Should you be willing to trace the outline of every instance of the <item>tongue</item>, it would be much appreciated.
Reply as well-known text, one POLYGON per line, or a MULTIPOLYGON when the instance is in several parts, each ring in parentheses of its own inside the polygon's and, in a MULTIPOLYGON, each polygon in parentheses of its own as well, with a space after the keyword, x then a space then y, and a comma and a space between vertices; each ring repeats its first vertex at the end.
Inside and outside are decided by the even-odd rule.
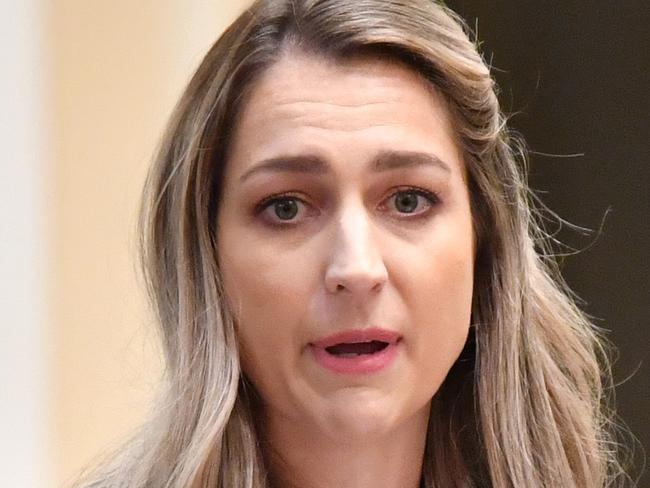
POLYGON ((385 342, 379 341, 369 341, 371 342, 355 343, 343 343, 332 346, 326 348, 326 351, 334 355, 342 355, 351 356, 365 354, 372 354, 381 350, 382 350, 389 345, 385 342))

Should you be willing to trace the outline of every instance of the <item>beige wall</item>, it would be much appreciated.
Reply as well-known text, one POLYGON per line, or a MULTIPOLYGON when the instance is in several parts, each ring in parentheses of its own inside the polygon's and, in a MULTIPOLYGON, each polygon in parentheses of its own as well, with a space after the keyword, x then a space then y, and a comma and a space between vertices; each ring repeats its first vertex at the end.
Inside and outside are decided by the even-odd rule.
POLYGON ((181 89, 209 45, 242 8, 246 1, 152 0, 61 0, 48 3, 46 50, 51 81, 49 90, 51 135, 53 152, 48 194, 48 219, 52 224, 50 297, 52 305, 54 353, 51 420, 56 487, 61 485, 110 443, 118 440, 145 416, 161 366, 153 341, 152 326, 135 272, 135 227, 137 203, 146 168, 165 121, 181 89))

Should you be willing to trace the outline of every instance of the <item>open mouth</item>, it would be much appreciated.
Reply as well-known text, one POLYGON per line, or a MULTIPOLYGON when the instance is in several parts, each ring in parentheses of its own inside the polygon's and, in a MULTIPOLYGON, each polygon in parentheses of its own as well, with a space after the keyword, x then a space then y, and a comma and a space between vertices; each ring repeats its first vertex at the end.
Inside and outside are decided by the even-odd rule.
POLYGON ((396 359, 401 349, 400 345, 402 338, 398 332, 376 327, 361 329, 351 329, 327 336, 309 344, 312 356, 320 366, 334 373, 348 375, 358 375, 376 373, 389 367, 396 359))
POLYGON ((341 343, 325 348, 325 351, 332 355, 343 358, 350 357, 356 357, 362 355, 371 355, 381 351, 388 347, 390 343, 377 340, 371 340, 373 341, 354 343, 341 343))
POLYGON ((376 373, 386 368, 394 362, 400 351, 400 340, 385 340, 364 338, 360 339, 346 339, 350 342, 332 341, 328 344, 311 345, 311 351, 316 362, 326 369, 338 374, 353 375, 376 373))

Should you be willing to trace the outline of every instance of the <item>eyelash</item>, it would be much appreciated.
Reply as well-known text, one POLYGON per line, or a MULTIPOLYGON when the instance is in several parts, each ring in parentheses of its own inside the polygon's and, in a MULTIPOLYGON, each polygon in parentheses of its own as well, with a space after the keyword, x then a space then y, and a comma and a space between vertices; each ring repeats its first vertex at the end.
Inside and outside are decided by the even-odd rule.
MULTIPOLYGON (((437 193, 417 187, 407 187, 400 187, 387 198, 391 199, 401 193, 410 193, 424 198, 427 202, 429 209, 416 214, 411 214, 405 213, 403 218, 398 218, 398 220, 418 220, 427 217, 433 208, 440 203, 440 199, 437 193)), ((255 215, 259 215, 274 204, 278 202, 289 200, 294 200, 302 203, 307 206, 308 204, 298 196, 290 192, 272 195, 261 201, 255 208, 255 215)), ((292 227, 298 225, 293 221, 276 221, 270 222, 266 222, 270 225, 276 227, 292 227)))

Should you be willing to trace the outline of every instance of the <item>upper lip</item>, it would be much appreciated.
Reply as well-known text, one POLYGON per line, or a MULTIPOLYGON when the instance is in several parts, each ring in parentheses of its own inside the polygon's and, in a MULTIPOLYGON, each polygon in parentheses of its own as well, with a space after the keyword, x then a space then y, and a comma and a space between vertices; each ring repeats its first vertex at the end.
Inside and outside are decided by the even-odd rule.
POLYGON ((331 335, 310 343, 312 345, 319 348, 325 348, 344 343, 359 343, 375 341, 385 342, 391 344, 397 343, 401 338, 400 334, 386 329, 372 327, 374 328, 354 329, 348 330, 337 333, 331 335))

